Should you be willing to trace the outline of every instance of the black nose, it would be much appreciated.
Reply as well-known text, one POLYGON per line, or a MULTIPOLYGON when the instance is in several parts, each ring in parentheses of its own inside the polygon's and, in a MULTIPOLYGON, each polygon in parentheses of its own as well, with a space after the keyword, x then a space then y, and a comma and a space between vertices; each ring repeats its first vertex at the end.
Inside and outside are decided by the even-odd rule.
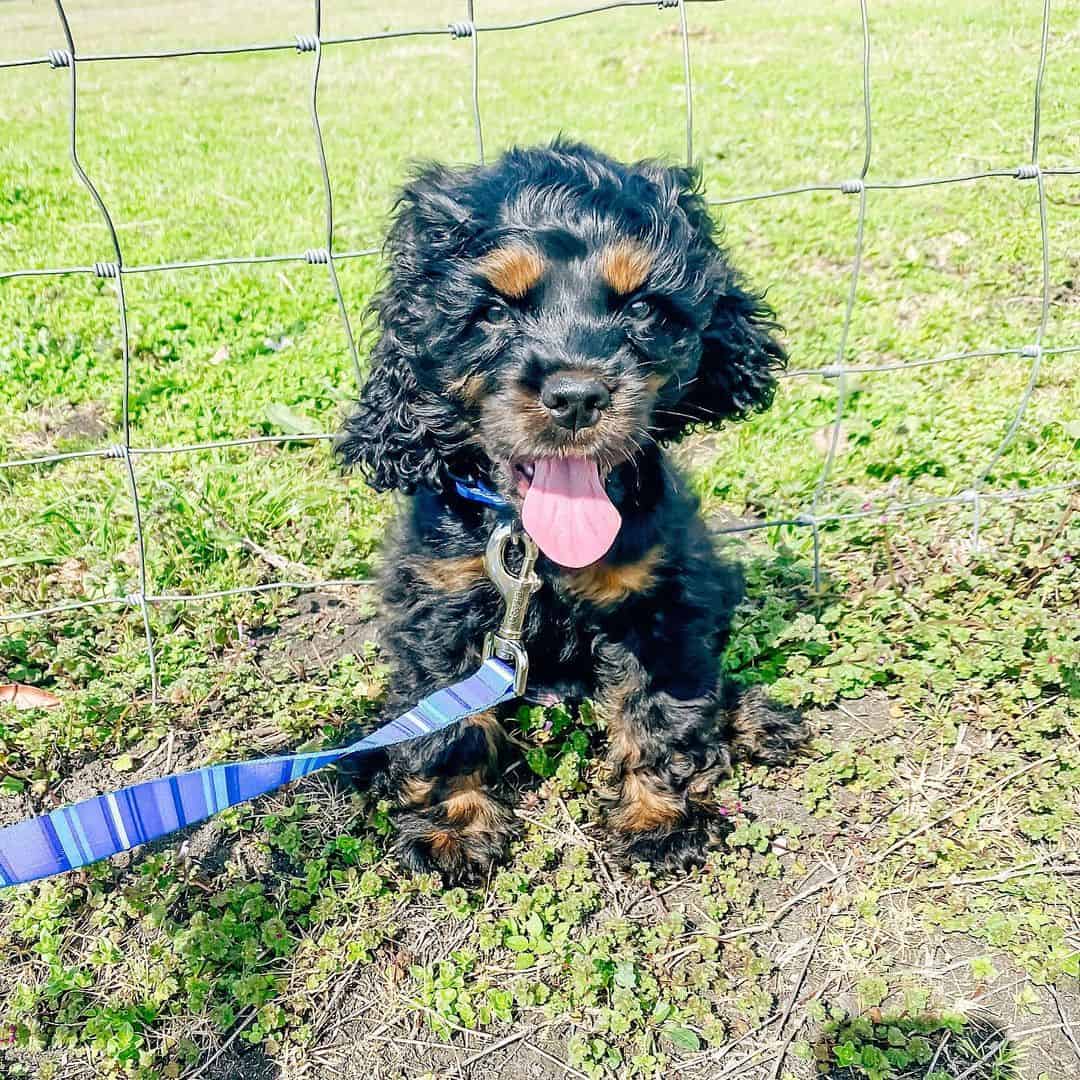
POLYGON ((543 404, 557 424, 566 428, 576 430, 594 426, 599 421, 602 410, 610 404, 611 397, 608 388, 601 380, 589 375, 562 372, 550 375, 543 382, 540 395, 543 404))

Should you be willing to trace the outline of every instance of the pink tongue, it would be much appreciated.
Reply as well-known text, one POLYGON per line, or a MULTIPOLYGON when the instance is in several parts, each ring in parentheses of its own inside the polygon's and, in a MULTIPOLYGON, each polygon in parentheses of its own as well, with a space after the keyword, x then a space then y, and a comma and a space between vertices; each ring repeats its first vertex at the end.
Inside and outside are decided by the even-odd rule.
POLYGON ((545 458, 534 462, 534 473, 522 509, 522 522, 525 529, 543 552, 556 563, 569 568, 580 568, 597 561, 611 548, 621 526, 621 516, 608 497, 600 480, 596 463, 582 458, 545 458))

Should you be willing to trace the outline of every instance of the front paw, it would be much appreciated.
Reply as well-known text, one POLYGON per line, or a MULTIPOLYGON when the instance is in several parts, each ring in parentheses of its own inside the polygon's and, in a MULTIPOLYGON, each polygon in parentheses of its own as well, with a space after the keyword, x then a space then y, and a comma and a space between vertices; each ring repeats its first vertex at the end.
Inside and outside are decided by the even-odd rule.
POLYGON ((510 810, 494 799, 486 797, 481 810, 467 822, 451 820, 442 805, 423 812, 405 812, 397 816, 398 835, 394 844, 394 851, 405 867, 416 873, 438 873, 446 883, 477 883, 485 880, 493 866, 505 859, 513 830, 513 817, 510 810))
POLYGON ((655 868, 683 874, 704 864, 710 850, 718 847, 733 828, 728 819, 715 810, 702 805, 690 804, 685 814, 675 821, 650 830, 622 835, 620 847, 623 855, 628 863, 644 862, 655 868))

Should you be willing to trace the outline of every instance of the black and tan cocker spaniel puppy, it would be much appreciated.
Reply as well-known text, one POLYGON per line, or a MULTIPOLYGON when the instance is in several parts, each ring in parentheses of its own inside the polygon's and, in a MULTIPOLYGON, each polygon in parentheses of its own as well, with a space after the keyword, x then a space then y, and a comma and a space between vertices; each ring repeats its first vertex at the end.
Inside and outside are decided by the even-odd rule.
MULTIPOLYGON (((662 449, 694 427, 745 418, 769 405, 785 355, 768 307, 744 285, 720 246, 693 172, 649 162, 625 165, 581 144, 559 141, 548 147, 511 150, 490 166, 424 168, 402 192, 389 239, 389 280, 376 302, 380 333, 358 409, 347 421, 337 449, 376 488, 410 494, 397 536, 386 553, 381 592, 387 619, 382 641, 393 665, 391 706, 401 709, 477 667, 483 636, 500 622, 502 599, 483 574, 483 552, 496 521, 517 516, 540 549, 541 590, 533 597, 526 625, 530 696, 540 700, 593 700, 607 724, 611 772, 605 817, 628 857, 682 868, 700 860, 720 820, 707 806, 711 787, 730 764, 732 747, 749 742, 761 760, 775 758, 799 736, 799 720, 759 701, 737 701, 720 683, 718 656, 742 589, 738 568, 718 559, 688 488, 662 449), (493 508, 461 495, 455 481, 463 478, 501 494, 507 507, 493 508)), ((379 779, 400 805, 398 846, 408 866, 464 879, 481 875, 506 849, 514 818, 493 787, 508 744, 497 715, 484 715, 390 753, 379 779)))

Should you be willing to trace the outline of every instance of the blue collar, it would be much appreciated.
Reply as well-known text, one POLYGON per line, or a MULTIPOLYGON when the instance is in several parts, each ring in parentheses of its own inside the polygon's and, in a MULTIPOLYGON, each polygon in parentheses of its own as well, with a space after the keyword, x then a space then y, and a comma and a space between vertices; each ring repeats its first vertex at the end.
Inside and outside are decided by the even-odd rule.
POLYGON ((457 493, 464 499, 497 509, 506 510, 510 505, 508 501, 481 480, 465 480, 453 474, 449 474, 457 493))

